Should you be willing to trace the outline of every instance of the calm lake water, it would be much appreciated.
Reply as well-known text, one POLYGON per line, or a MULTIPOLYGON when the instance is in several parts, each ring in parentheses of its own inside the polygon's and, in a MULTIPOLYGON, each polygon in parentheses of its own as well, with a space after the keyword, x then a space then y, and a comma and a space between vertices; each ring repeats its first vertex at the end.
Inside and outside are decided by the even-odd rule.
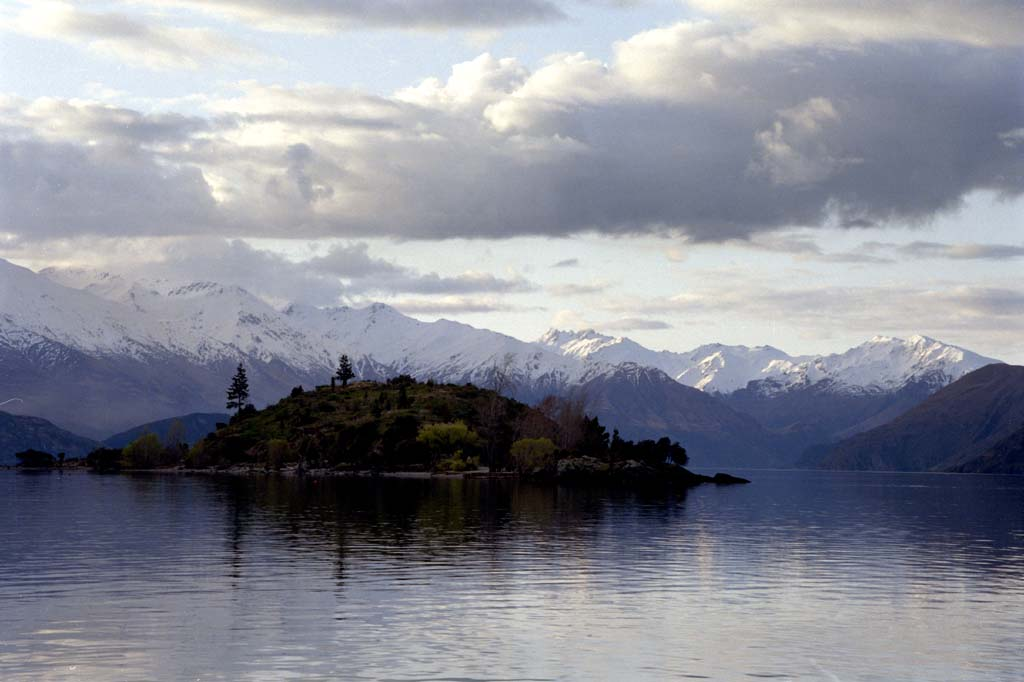
POLYGON ((359 480, 308 481, 176 476, 0 473, 0 680, 560 680, 564 679, 869 680, 1024 680, 1024 478, 1006 477, 757 471, 750 486, 697 488, 683 495, 643 495, 489 481, 359 480))

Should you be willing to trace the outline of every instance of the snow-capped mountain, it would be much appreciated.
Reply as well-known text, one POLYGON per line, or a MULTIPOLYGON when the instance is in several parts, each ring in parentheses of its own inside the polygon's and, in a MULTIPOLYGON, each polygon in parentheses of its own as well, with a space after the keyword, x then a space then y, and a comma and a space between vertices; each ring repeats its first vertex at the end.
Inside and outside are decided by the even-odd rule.
MULTIPOLYGON (((210 282, 133 281, 114 274, 52 269, 37 273, 0 260, 0 389, 24 399, 23 413, 45 417, 85 435, 100 437, 148 421, 192 412, 223 410, 223 387, 238 361, 249 366, 254 401, 261 405, 276 400, 298 384, 326 383, 342 351, 352 356, 359 377, 378 379, 403 373, 444 382, 490 385, 499 367, 511 377, 511 394, 531 402, 588 385, 643 392, 625 400, 606 392, 609 403, 623 410, 643 409, 651 415, 619 414, 622 424, 673 425, 679 418, 677 407, 657 403, 683 393, 662 390, 647 369, 688 389, 697 389, 776 431, 800 419, 815 423, 817 411, 832 409, 826 431, 811 429, 807 438, 831 437, 914 401, 993 360, 922 336, 903 340, 880 336, 841 354, 797 358, 773 347, 706 345, 687 352, 654 351, 627 338, 607 336, 592 330, 578 332, 551 330, 535 343, 448 320, 422 322, 380 303, 361 308, 318 308, 294 304, 279 310, 239 287, 210 282), (860 401, 856 410, 830 396, 883 396, 860 401), (630 382, 632 375, 647 377, 644 382, 630 382), (884 396, 902 395, 895 403, 884 396)), ((655 435, 654 431, 630 433, 633 438, 655 435)), ((604 409, 603 416, 616 419, 614 410, 604 409)))
POLYGON ((927 382, 939 388, 948 384, 975 370, 998 361, 921 335, 915 335, 906 339, 878 336, 843 353, 790 361, 782 360, 773 361, 763 370, 763 390, 786 390, 826 382, 836 390, 875 392, 888 392, 898 390, 912 383, 927 382))
POLYGON ((913 336, 908 339, 878 336, 841 354, 793 357, 772 346, 747 347, 709 344, 684 353, 650 350, 627 338, 607 336, 590 329, 576 332, 553 329, 544 334, 537 342, 568 356, 591 362, 613 365, 629 362, 660 369, 681 383, 711 393, 728 394, 747 387, 750 382, 760 382, 759 390, 766 392, 775 392, 804 387, 812 384, 827 383, 831 390, 853 392, 895 391, 911 383, 927 379, 941 387, 978 368, 998 361, 922 336, 913 336))
POLYGON ((629 338, 607 336, 590 329, 578 332, 551 329, 537 342, 565 355, 586 361, 615 365, 626 362, 658 368, 681 383, 705 391, 715 393, 728 393, 744 387, 751 381, 767 378, 766 372, 773 362, 795 363, 806 359, 793 357, 778 349, 768 346, 751 347, 716 344, 704 345, 688 352, 655 351, 644 347, 629 338))

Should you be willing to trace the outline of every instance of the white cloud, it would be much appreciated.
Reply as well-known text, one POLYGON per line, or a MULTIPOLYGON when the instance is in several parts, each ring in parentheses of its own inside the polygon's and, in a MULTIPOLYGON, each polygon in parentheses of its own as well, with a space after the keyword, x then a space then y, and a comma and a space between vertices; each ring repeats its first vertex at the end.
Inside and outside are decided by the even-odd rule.
POLYGON ((7 29, 36 37, 84 45, 90 50, 135 65, 157 70, 186 69, 195 70, 215 61, 229 61, 251 63, 263 61, 263 57, 253 50, 237 44, 218 32, 205 28, 167 26, 151 20, 122 13, 101 13, 84 11, 69 2, 41 2, 30 4, 13 19, 4 22, 7 29))
POLYGON ((948 41, 980 46, 1019 46, 1024 44, 1024 6, 1016 0, 859 0, 853 3, 846 0, 686 0, 687 4, 712 16, 737 20, 756 26, 753 36, 758 40, 796 44, 823 44, 836 41, 873 42, 914 41, 948 41))
POLYGON ((429 80, 387 98, 313 83, 287 86, 242 82, 234 91, 206 97, 202 116, 143 112, 72 100, 0 101, 0 169, 13 180, 0 189, 5 208, 3 230, 38 239, 59 234, 215 234, 223 236, 303 237, 498 238, 529 234, 557 236, 584 232, 680 234, 697 241, 724 241, 793 226, 862 225, 924 220, 959 206, 965 194, 984 189, 1012 197, 1024 192, 1024 161, 1006 135, 1020 127, 1022 112, 1016 89, 1024 57, 1020 50, 928 44, 856 46, 750 45, 751 32, 708 21, 650 30, 621 43, 609 65, 578 54, 555 55, 532 73, 518 61, 485 55, 455 67, 447 80, 429 80))

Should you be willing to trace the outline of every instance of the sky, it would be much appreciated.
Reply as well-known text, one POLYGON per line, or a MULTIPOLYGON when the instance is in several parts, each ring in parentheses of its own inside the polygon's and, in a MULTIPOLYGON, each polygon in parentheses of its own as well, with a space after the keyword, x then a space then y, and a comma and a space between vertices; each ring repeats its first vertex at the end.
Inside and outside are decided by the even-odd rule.
POLYGON ((1024 363, 1024 10, 1019 0, 374 0, 100 0, 54 2, 0 2, 0 257, 37 270, 49 266, 101 269, 144 279, 211 280, 242 285, 273 304, 358 305, 381 300, 423 320, 454 319, 531 340, 553 327, 626 335, 653 348, 685 351, 705 342, 774 346, 795 354, 837 352, 875 336, 924 334, 1011 362, 1024 363))

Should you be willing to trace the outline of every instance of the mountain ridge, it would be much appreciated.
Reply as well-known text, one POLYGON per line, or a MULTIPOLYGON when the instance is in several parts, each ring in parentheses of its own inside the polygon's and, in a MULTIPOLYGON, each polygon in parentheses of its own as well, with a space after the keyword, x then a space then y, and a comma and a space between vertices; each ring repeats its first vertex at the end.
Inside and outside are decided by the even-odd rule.
MULTIPOLYGON (((4 388, 28 401, 17 410, 41 415, 72 431, 96 438, 140 424, 183 414, 223 411, 223 389, 239 361, 249 366, 254 404, 270 404, 299 384, 310 386, 328 381, 341 352, 350 354, 359 377, 377 381, 405 373, 420 379, 491 386, 501 380, 510 396, 528 403, 575 390, 594 377, 625 364, 656 368, 672 381, 720 400, 723 409, 754 416, 773 438, 774 446, 788 450, 790 463, 806 445, 835 438, 914 402, 990 359, 925 337, 878 337, 845 352, 823 356, 791 356, 772 346, 729 346, 711 343, 683 353, 651 350, 625 337, 611 337, 592 330, 578 332, 551 330, 535 343, 449 320, 422 322, 380 302, 366 306, 320 308, 294 303, 278 309, 237 286, 208 282, 132 281, 115 274, 48 269, 39 273, 0 260, 0 332, 0 369, 6 381, 4 388), (807 421, 829 423, 828 430, 808 430, 783 418, 772 420, 770 412, 787 402, 810 411, 807 421), (857 395, 870 397, 869 405, 848 419, 838 407, 857 395), (906 405, 889 399, 909 386, 921 387, 922 394, 907 394, 906 405)), ((655 404, 638 394, 631 397, 632 404, 653 412, 653 416, 620 412, 623 424, 682 417, 671 400, 687 401, 675 390, 665 404, 655 404)), ((616 379, 618 386, 634 391, 640 387, 616 379)))
POLYGON ((1004 364, 993 364, 979 369, 940 389, 916 406, 888 423, 842 441, 823 453, 818 466, 829 469, 911 471, 956 470, 971 461, 990 452, 1024 425, 1024 367, 1004 364))

